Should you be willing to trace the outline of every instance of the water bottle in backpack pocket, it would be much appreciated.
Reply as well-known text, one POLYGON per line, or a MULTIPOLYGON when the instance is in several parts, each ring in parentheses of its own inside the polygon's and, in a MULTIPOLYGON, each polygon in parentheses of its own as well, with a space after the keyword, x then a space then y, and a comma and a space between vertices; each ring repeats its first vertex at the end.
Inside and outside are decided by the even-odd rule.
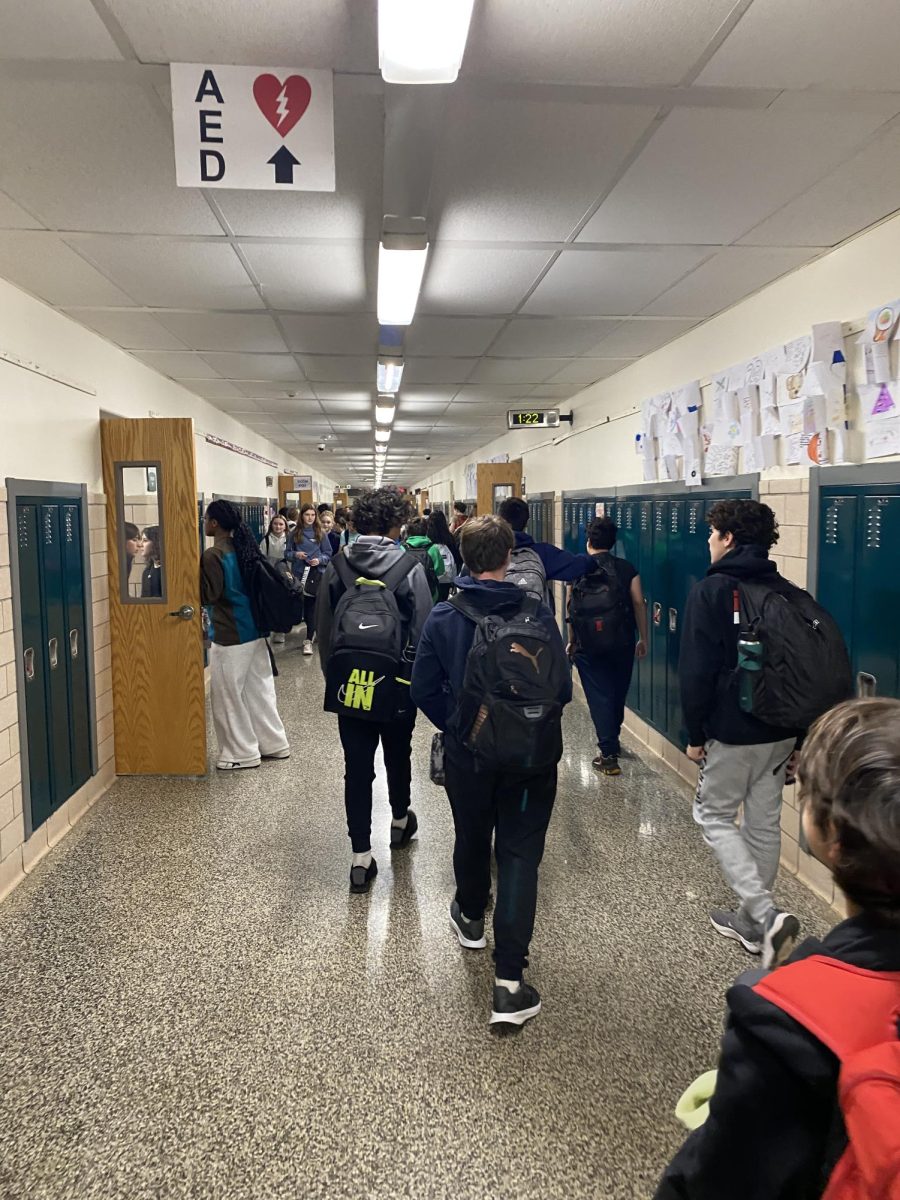
POLYGON ((569 621, 572 629, 573 641, 580 652, 590 657, 599 657, 622 650, 634 644, 634 618, 630 599, 618 576, 613 562, 604 555, 595 571, 581 577, 574 583, 569 608, 569 621))

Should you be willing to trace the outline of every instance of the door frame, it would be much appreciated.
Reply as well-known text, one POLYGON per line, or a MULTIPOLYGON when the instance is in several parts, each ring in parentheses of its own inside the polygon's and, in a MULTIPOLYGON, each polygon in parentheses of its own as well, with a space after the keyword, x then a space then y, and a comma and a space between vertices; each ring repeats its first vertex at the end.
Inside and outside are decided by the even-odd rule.
POLYGON ((98 768, 95 671, 94 664, 93 603, 88 493, 87 485, 7 478, 7 508, 10 519, 9 539, 18 718, 25 841, 33 834, 31 805, 24 667, 24 656, 17 530, 15 524, 18 498, 32 495, 77 502, 81 514, 82 542, 82 562, 85 585, 85 648, 88 659, 87 681, 88 691, 89 746, 91 777, 97 774, 98 768))
POLYGON ((809 474, 809 494, 810 500, 808 518, 807 590, 815 597, 817 593, 818 576, 821 494, 822 490, 838 487, 900 486, 900 462, 888 461, 882 463, 874 462, 861 464, 830 467, 811 467, 809 474))

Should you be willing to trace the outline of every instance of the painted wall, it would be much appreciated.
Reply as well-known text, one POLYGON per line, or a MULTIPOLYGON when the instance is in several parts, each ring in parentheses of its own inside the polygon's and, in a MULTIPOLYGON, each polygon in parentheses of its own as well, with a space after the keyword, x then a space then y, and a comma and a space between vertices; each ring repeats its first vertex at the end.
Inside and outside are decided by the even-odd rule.
MULTIPOLYGON (((810 331, 811 324, 832 320, 856 322, 875 306, 893 299, 900 293, 900 216, 895 216, 817 261, 797 271, 700 326, 609 379, 585 389, 568 406, 577 414, 572 432, 563 426, 555 440, 546 432, 520 431, 508 433, 473 450, 452 464, 417 481, 414 486, 428 487, 433 500, 465 497, 464 466, 503 453, 522 458, 527 492, 558 491, 601 485, 624 485, 642 482, 642 465, 634 450, 634 439, 640 428, 640 405, 646 398, 696 379, 709 380, 711 374, 810 331)), ((849 338, 848 380, 859 380, 863 359, 849 338)), ((763 474, 763 479, 805 475, 809 468, 778 466, 763 474)), ((851 399, 850 417, 857 416, 851 399)), ((710 416, 705 404, 704 420, 710 416)))
POLYGON ((124 417, 192 417, 195 423, 198 488, 205 493, 261 497, 267 494, 265 477, 285 473, 312 474, 321 493, 330 497, 335 483, 314 464, 288 458, 275 444, 259 436, 221 410, 159 374, 89 330, 0 279, 0 351, 40 364, 41 368, 95 390, 97 395, 89 394, 0 360, 0 481, 13 477, 86 484, 92 493, 103 491, 98 423, 101 411, 124 417), (209 432, 278 463, 272 467, 206 442, 203 436, 209 432))

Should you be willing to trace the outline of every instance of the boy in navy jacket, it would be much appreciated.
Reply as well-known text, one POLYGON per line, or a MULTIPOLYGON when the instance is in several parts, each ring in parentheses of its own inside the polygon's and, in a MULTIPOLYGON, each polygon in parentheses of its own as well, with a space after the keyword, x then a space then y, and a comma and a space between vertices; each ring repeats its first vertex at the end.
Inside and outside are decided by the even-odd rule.
MULTIPOLYGON (((445 735, 446 786, 455 824, 454 868, 457 888, 450 912, 451 925, 464 949, 485 948, 484 915, 490 896, 492 835, 498 864, 498 892, 494 916, 496 974, 491 1021, 520 1025, 541 1011, 540 995, 523 980, 536 911, 538 870, 556 793, 557 770, 555 765, 527 778, 509 776, 499 771, 479 769, 471 750, 454 736, 451 721, 462 693, 467 657, 474 638, 475 624, 448 601, 435 606, 426 623, 419 645, 412 676, 412 701, 445 735)), ((461 552, 470 575, 457 581, 470 604, 487 613, 517 614, 526 598, 517 586, 504 580, 514 542, 509 524, 494 515, 467 522, 461 533, 461 552)), ((549 608, 541 604, 539 615, 548 633, 562 651, 562 639, 549 608)), ((558 699, 563 706, 572 698, 571 680, 569 675, 558 699)))

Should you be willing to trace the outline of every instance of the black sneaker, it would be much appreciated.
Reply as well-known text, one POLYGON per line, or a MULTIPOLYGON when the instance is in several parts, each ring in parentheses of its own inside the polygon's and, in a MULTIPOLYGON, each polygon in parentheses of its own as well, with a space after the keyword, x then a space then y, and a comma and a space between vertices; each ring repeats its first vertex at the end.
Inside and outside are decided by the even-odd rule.
POLYGON ((407 825, 403 828, 392 825, 390 831, 390 844, 392 850, 406 847, 416 834, 418 829, 418 823, 416 815, 412 809, 409 809, 407 815, 407 825))
POLYGON ((461 946, 468 949, 480 949, 486 947, 486 940, 484 930, 484 919, 470 920, 463 915, 458 903, 455 899, 450 906, 450 923, 456 933, 461 946))
POLYGON ((762 959, 763 967, 768 970, 780 966, 792 952, 799 936, 800 926, 797 917, 790 913, 772 908, 764 924, 762 943, 762 959))
POLYGON ((351 868, 350 877, 350 892, 356 894, 365 894, 369 892, 372 880, 378 875, 377 861, 373 858, 368 867, 356 866, 351 868))
POLYGON ((602 773, 609 776, 617 776, 621 774, 621 769, 619 763, 618 756, 614 755, 605 756, 599 753, 592 761, 593 767, 602 773))
POLYGON ((541 999, 536 989, 523 982, 514 993, 504 986, 495 984, 493 991, 493 1007, 489 1024, 504 1023, 520 1026, 541 1012, 541 999))

